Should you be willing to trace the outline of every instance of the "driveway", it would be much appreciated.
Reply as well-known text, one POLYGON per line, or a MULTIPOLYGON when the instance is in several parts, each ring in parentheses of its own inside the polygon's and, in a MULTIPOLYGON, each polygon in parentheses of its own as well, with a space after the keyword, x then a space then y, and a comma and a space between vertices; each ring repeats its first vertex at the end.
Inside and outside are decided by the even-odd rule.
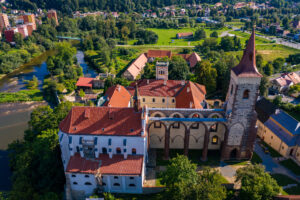
POLYGON ((299 183, 300 181, 300 177, 296 175, 292 172, 286 168, 279 164, 280 163, 276 160, 277 159, 272 157, 268 154, 264 153, 264 152, 261 146, 256 141, 254 151, 257 153, 262 160, 263 162, 261 163, 265 166, 266 170, 267 171, 271 173, 276 173, 283 174, 290 177, 291 178, 297 180, 299 183))

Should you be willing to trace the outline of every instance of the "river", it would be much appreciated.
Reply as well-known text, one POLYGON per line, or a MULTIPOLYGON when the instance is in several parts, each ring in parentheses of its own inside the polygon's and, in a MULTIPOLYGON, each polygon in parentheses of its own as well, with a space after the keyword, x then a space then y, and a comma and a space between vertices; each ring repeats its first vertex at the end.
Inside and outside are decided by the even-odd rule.
MULTIPOLYGON (((24 134, 24 130, 28 129, 28 124, 27 124, 30 119, 30 113, 36 106, 41 105, 46 105, 46 103, 34 102, 32 103, 20 103, 4 104, 0 104, 0 191, 5 191, 11 189, 10 174, 8 159, 8 152, 6 151, 8 144, 17 139, 22 139, 24 134)), ((0 92, 16 92, 21 90, 26 89, 25 83, 26 84, 25 80, 31 80, 35 75, 39 82, 38 88, 42 89, 43 81, 45 76, 49 74, 47 70, 47 66, 46 61, 48 57, 56 53, 53 51, 48 51, 36 58, 0 80, 0 92)), ((84 60, 84 53, 81 51, 77 51, 76 57, 78 62, 83 70, 84 76, 89 77, 96 77, 97 73, 86 64, 84 60)))

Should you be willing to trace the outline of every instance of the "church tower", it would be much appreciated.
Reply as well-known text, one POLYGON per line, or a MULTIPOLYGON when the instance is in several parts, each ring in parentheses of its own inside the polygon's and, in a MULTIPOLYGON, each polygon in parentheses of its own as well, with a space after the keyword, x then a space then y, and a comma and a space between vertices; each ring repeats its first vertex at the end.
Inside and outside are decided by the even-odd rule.
POLYGON ((159 80, 168 80, 168 70, 169 62, 161 61, 160 62, 156 62, 156 79, 159 80))
POLYGON ((255 106, 259 92, 259 87, 262 75, 258 71, 256 67, 255 44, 255 32, 253 31, 247 45, 242 58, 239 64, 231 70, 231 76, 230 83, 226 99, 226 109, 228 124, 228 129, 225 135, 221 158, 222 160, 235 159, 249 159, 252 157, 256 134, 256 120, 257 118, 255 110, 255 106))

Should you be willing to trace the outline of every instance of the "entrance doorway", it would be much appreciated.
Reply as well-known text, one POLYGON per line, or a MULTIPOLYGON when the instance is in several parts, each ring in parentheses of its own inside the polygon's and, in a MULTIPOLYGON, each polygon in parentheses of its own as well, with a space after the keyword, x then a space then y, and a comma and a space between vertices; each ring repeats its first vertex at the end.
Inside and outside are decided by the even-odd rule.
POLYGON ((237 149, 233 149, 230 154, 230 159, 236 159, 237 155, 237 149))

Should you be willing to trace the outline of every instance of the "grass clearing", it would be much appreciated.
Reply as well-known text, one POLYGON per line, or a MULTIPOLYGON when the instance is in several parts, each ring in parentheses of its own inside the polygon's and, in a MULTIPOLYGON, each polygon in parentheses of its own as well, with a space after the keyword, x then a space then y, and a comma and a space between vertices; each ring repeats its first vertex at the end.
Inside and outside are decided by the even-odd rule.
MULTIPOLYGON (((196 164, 199 166, 219 166, 220 164, 220 151, 218 150, 214 150, 208 151, 207 160, 208 161, 201 161, 202 154, 202 150, 189 150, 188 154, 188 158, 192 161, 191 162, 196 164)), ((157 156, 157 161, 156 159, 157 166, 165 166, 169 164, 169 160, 165 160, 163 159, 164 155, 164 150, 160 149, 158 149, 156 150, 157 156)), ((182 155, 183 153, 183 149, 170 149, 169 155, 171 159, 177 156, 177 154, 182 155)))
POLYGON ((279 186, 285 186, 289 184, 297 184, 299 183, 295 180, 285 175, 281 174, 271 174, 272 178, 274 178, 277 182, 279 186))
POLYGON ((295 174, 299 176, 300 174, 300 166, 298 166, 292 159, 289 159, 282 161, 279 163, 291 171, 295 174))
POLYGON ((11 93, 5 92, 0 93, 0 103, 20 102, 31 101, 43 101, 43 95, 41 91, 37 89, 33 89, 35 90, 23 90, 15 93, 11 93))
MULTIPOLYGON (((188 28, 170 29, 166 29, 152 28, 147 29, 150 30, 154 32, 158 35, 158 40, 157 44, 152 45, 154 46, 161 45, 180 46, 193 46, 197 45, 202 41, 195 41, 192 39, 177 39, 176 36, 177 33, 190 32, 196 33, 194 32, 198 29, 196 28, 188 28)), ((220 29, 216 29, 204 28, 204 29, 206 33, 206 37, 209 37, 212 32, 215 31, 217 31, 219 35, 220 34, 228 29, 226 28, 220 29)))

